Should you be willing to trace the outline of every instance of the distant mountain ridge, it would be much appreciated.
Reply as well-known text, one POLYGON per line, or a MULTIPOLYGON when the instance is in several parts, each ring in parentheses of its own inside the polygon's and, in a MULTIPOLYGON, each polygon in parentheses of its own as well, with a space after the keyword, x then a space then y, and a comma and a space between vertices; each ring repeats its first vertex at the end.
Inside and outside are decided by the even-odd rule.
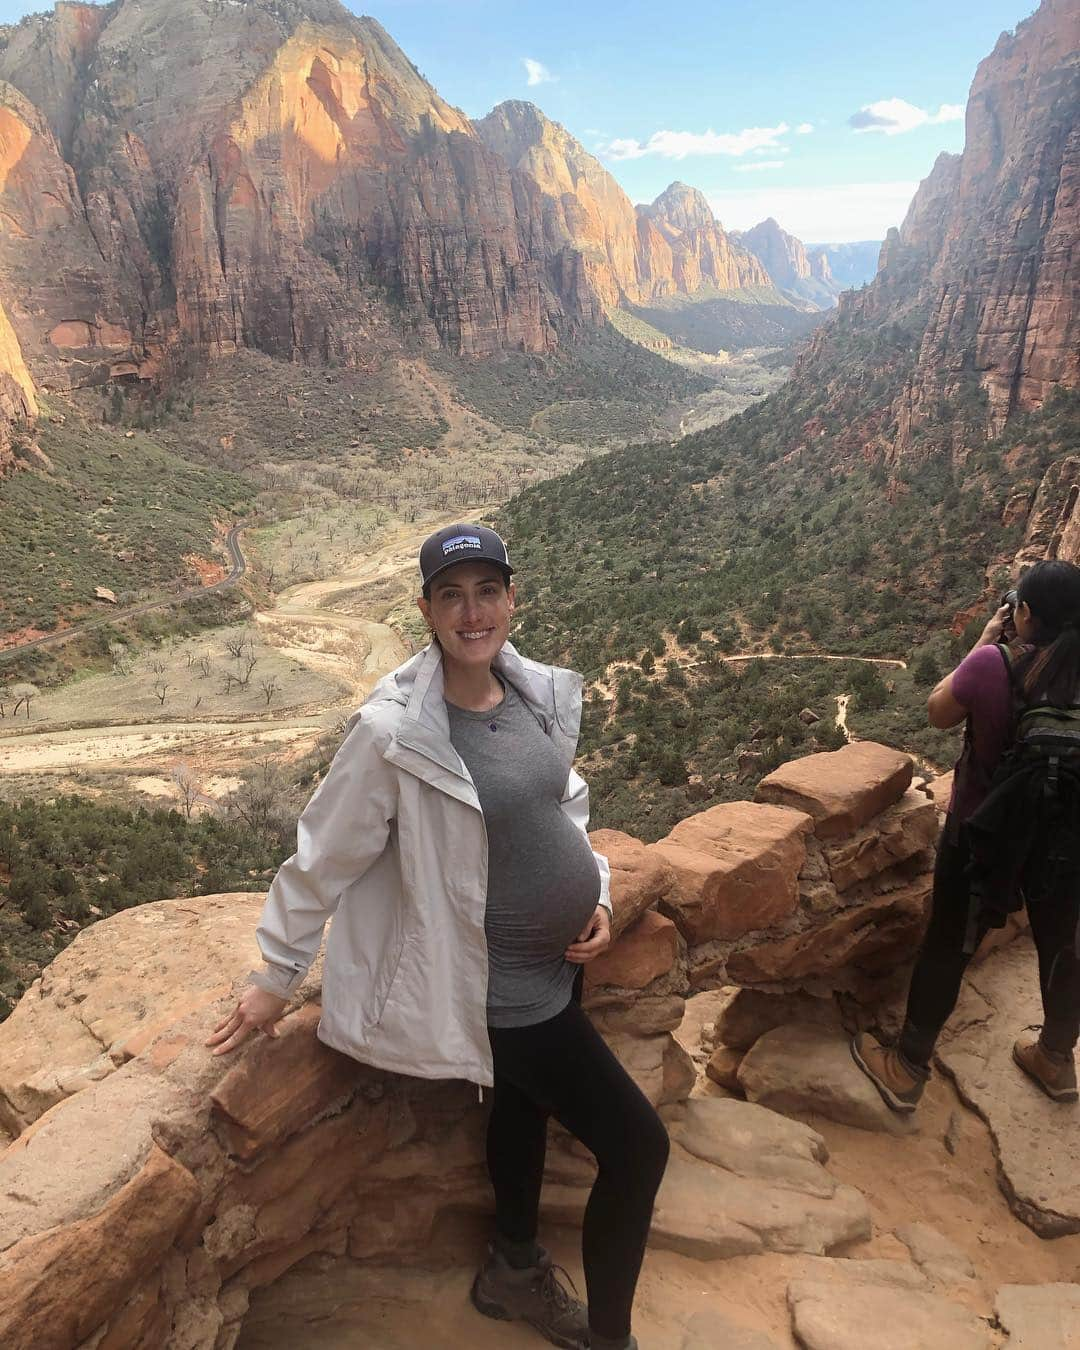
POLYGON ((808 246, 782 228, 774 218, 770 217, 745 232, 732 232, 731 237, 753 253, 762 263, 776 287, 794 303, 819 309, 832 308, 843 290, 861 286, 870 281, 876 273, 880 242, 839 245, 808 246))
POLYGON ((833 281, 841 290, 858 288, 870 282, 876 274, 882 243, 881 239, 844 243, 821 243, 805 245, 810 261, 820 254, 827 265, 833 281))

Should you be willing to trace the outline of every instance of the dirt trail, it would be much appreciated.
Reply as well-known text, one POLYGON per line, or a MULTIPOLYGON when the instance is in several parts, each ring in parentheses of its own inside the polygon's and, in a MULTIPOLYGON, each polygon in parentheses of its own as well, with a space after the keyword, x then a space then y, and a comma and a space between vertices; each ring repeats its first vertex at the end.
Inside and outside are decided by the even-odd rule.
MULTIPOLYGON (((407 599, 415 590, 415 560, 421 541, 443 521, 428 519, 397 527, 373 552, 357 556, 336 576, 291 587, 279 595, 273 608, 254 615, 264 640, 298 662, 338 679, 346 688, 341 696, 313 709, 292 714, 273 712, 228 723, 194 718, 0 735, 0 776, 41 772, 55 774, 75 770, 117 771, 139 775, 161 767, 161 760, 180 756, 213 768, 261 746, 282 746, 312 740, 363 701, 379 678, 410 655, 398 631, 377 619, 336 612, 333 601, 372 582, 400 579, 400 599, 407 599)), ((384 614, 388 607, 385 595, 373 608, 384 614)), ((482 513, 478 510, 458 518, 469 520, 482 513)))

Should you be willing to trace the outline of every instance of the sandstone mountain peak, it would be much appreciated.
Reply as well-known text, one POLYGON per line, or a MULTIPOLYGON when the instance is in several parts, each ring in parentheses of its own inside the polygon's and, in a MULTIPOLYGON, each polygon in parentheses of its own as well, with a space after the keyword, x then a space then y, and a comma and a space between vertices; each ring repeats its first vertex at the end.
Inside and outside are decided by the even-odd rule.
POLYGON ((646 209, 651 218, 678 230, 690 230, 719 226, 706 198, 700 190, 677 180, 671 183, 646 209))

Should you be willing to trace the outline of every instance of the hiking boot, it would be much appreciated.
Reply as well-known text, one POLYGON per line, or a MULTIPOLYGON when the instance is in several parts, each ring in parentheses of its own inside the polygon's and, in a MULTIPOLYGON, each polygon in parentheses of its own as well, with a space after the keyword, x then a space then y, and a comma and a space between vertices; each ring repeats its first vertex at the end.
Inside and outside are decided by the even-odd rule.
POLYGON ((567 1350, 585 1350, 588 1345, 587 1307, 568 1292, 558 1277, 558 1269, 544 1248, 540 1247, 537 1263, 525 1269, 515 1269, 491 1243, 486 1262, 474 1280, 471 1296, 474 1305, 484 1316, 504 1320, 522 1320, 535 1329, 551 1343, 567 1350))
POLYGON ((1063 1054, 1046 1049, 1041 1042, 1041 1027, 1030 1027, 1015 1043, 1013 1049, 1013 1060, 1052 1100, 1063 1103, 1069 1103, 1078 1101, 1077 1075, 1073 1054, 1063 1054))
POLYGON ((870 1079, 887 1105, 896 1112, 907 1114, 915 1111, 929 1077, 928 1071, 921 1073, 907 1062, 895 1048, 884 1046, 869 1033, 858 1033, 851 1042, 851 1053, 855 1062, 870 1079))
MULTIPOLYGON (((586 1344, 586 1350, 608 1350, 608 1346, 616 1346, 615 1342, 599 1339, 594 1332, 586 1344)), ((639 1350, 638 1343, 635 1337, 631 1334, 626 1340, 617 1343, 617 1350, 639 1350)))

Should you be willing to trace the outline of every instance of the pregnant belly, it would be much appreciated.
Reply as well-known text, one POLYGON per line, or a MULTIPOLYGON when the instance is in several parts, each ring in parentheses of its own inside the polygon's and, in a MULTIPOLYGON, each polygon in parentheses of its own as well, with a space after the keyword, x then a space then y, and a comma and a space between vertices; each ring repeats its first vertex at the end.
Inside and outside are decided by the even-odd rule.
POLYGON ((591 851, 588 856, 588 868, 577 868, 573 876, 547 877, 545 885, 532 888, 522 884, 513 895, 502 900, 489 896, 487 927, 489 946, 499 963, 516 967, 536 965, 562 957, 567 946, 576 941, 588 923, 597 905, 600 887, 598 871, 591 851))

